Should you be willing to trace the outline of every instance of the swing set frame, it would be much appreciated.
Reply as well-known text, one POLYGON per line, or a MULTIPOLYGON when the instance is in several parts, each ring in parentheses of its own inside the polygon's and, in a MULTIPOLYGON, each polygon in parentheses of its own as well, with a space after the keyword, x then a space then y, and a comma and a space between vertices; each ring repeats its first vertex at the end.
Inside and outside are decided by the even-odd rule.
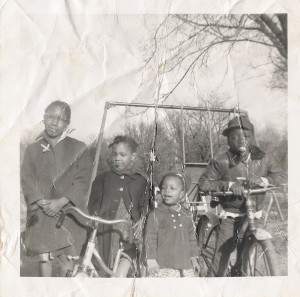
MULTIPOLYGON (((211 112, 225 113, 229 114, 237 114, 244 115, 248 117, 247 111, 234 108, 217 108, 184 106, 176 105, 154 104, 136 103, 118 102, 110 101, 106 101, 105 103, 103 115, 100 129, 98 139, 95 157, 93 164, 93 168, 91 180, 88 194, 90 194, 92 184, 95 178, 96 178, 98 165, 101 152, 101 147, 103 142, 106 119, 108 110, 114 107, 120 106, 125 107, 131 107, 153 109, 180 110, 182 112, 180 113, 182 136, 182 145, 183 143, 182 152, 183 156, 182 157, 183 162, 182 165, 182 172, 188 167, 195 167, 204 168, 209 164, 202 162, 186 162, 185 134, 184 131, 184 122, 183 111, 192 111, 207 112, 209 117, 209 129, 210 147, 211 159, 214 156, 212 140, 211 129, 211 118, 210 116, 211 112)), ((155 160, 155 156, 154 145, 153 150, 150 154, 150 158, 149 162, 151 166, 152 184, 153 187, 153 168, 155 160)), ((197 186, 197 183, 192 183, 192 190, 189 190, 190 194, 194 193, 197 186)))
MULTIPOLYGON (((191 163, 186 161, 185 134, 185 125, 183 113, 185 111, 192 111, 207 112, 208 114, 209 137, 211 158, 214 157, 212 136, 211 117, 211 112, 226 113, 230 116, 230 114, 238 114, 248 117, 247 111, 234 108, 229 109, 223 108, 195 107, 187 106, 156 104, 133 103, 117 102, 110 101, 105 103, 104 111, 98 139, 97 147, 93 167, 92 177, 90 183, 89 194, 93 182, 96 176, 104 135, 105 124, 108 110, 114 107, 120 106, 125 107, 130 107, 154 109, 180 110, 180 114, 182 142, 182 171, 187 173, 187 170, 191 169, 196 170, 199 177, 209 163, 195 162, 191 163)), ((193 218, 194 222, 197 227, 198 241, 199 247, 202 243, 200 242, 203 235, 203 230, 209 230, 213 233, 215 229, 214 229, 219 223, 220 207, 212 208, 211 209, 210 204, 213 199, 210 195, 206 196, 199 191, 198 181, 192 181, 190 188, 187 194, 187 203, 193 214, 193 218), (207 221, 209 225, 203 225, 203 220, 207 221)), ((155 128, 149 160, 148 173, 148 185, 146 191, 149 191, 150 205, 156 205, 156 196, 153 176, 154 172, 154 164, 156 160, 155 151, 155 143, 157 132, 157 125, 156 118, 157 114, 155 114, 155 128)), ((271 205, 274 199, 282 221, 284 220, 275 194, 273 194, 268 209, 268 213, 271 205)), ((201 249, 205 252, 208 249, 205 247, 201 249)), ((210 240, 210 234, 207 240, 210 240)))

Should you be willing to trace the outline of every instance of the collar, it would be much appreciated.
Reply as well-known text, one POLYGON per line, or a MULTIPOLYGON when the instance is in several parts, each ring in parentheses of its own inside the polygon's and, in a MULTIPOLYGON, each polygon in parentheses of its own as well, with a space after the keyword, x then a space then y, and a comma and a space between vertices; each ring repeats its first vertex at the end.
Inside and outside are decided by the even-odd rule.
MULTIPOLYGON (((37 141, 43 140, 48 143, 51 147, 52 145, 51 146, 51 142, 50 138, 47 135, 45 131, 43 131, 43 132, 39 134, 40 135, 36 138, 35 142, 39 142, 37 141)), ((56 144, 56 145, 67 137, 68 137, 68 132, 66 131, 64 131, 60 137, 57 143, 56 144)))
POLYGON ((127 169, 123 171, 121 171, 115 168, 115 167, 111 162, 111 170, 115 173, 119 175, 124 175, 128 176, 133 179, 137 179, 141 176, 142 176, 147 179, 144 173, 140 171, 135 169, 131 166, 127 169))
POLYGON ((183 205, 179 204, 180 205, 180 209, 178 210, 174 210, 170 209, 170 207, 163 202, 160 204, 160 207, 164 209, 166 211, 173 213, 179 213, 181 212, 183 207, 181 206, 183 205))
POLYGON ((251 160, 260 160, 265 156, 265 152, 256 146, 252 145, 250 145, 248 154, 243 156, 244 155, 239 155, 234 153, 230 150, 227 152, 229 160, 229 164, 230 168, 231 168, 239 164, 240 162, 247 163, 251 160))

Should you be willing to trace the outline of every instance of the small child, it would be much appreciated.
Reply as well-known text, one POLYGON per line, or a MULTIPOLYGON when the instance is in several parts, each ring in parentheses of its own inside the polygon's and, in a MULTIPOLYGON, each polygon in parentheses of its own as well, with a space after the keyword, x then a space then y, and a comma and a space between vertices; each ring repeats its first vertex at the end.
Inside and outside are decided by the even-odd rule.
POLYGON ((195 228, 192 217, 192 213, 181 205, 184 200, 187 187, 187 183, 186 178, 183 174, 179 173, 170 172, 163 177, 160 185, 162 198, 163 202, 155 209, 150 213, 147 221, 146 232, 146 252, 148 271, 149 275, 155 277, 191 277, 196 276, 194 272, 199 270, 197 258, 200 253, 196 240, 195 228))
MULTIPOLYGON (((134 161, 137 155, 137 143, 131 137, 125 136, 117 136, 109 147, 111 150, 111 170, 98 176, 93 183, 90 199, 88 207, 91 214, 97 215, 104 219, 110 220, 119 219, 130 220, 133 222, 134 234, 137 239, 141 236, 142 228, 142 215, 146 212, 147 201, 145 193, 147 182, 145 177, 134 169, 134 161)), ((128 240, 128 230, 125 224, 117 224, 113 226, 100 224, 98 234, 98 245, 100 254, 107 265, 111 268, 121 241, 123 242, 124 250, 133 260, 136 256, 136 249, 135 245, 129 245, 128 240)), ((129 261, 123 258, 119 266, 119 271, 117 277, 126 276, 126 272, 130 267, 129 261)))

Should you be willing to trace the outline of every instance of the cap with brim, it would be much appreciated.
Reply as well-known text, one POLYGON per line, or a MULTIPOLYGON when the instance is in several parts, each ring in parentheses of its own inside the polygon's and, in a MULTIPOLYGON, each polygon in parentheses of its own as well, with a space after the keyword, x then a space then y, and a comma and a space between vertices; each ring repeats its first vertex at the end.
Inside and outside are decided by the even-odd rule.
POLYGON ((253 134, 254 132, 254 127, 253 125, 246 116, 236 116, 236 117, 229 121, 228 126, 222 133, 222 135, 227 136, 228 136, 229 132, 235 129, 241 129, 251 131, 253 134))

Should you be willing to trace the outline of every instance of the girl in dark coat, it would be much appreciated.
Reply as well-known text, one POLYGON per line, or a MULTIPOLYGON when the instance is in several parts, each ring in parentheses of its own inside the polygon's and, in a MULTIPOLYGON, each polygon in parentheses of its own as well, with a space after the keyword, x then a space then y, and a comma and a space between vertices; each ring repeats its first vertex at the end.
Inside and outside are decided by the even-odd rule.
POLYGON ((197 258, 200 252, 197 245, 195 228, 191 211, 185 208, 182 204, 187 188, 186 178, 183 174, 179 173, 170 172, 163 177, 160 185, 163 202, 149 214, 147 221, 146 232, 146 252, 148 271, 150 276, 155 277, 191 277, 195 276, 194 271, 199 270, 197 258))
POLYGON ((92 168, 87 149, 85 144, 67 136, 66 131, 70 121, 71 111, 69 105, 61 101, 55 101, 46 108, 44 117, 45 131, 31 144, 26 149, 21 170, 21 179, 22 189, 27 205, 28 214, 25 235, 25 247, 31 255, 37 255, 39 262, 40 276, 52 276, 52 268, 53 260, 58 263, 60 276, 65 276, 68 269, 72 269, 72 261, 68 260, 66 256, 78 256, 85 239, 85 231, 68 216, 60 229, 56 228, 57 217, 61 209, 68 204, 75 205, 83 210, 86 203, 85 197, 88 189, 92 168))
MULTIPOLYGON (((137 144, 133 139, 127 136, 117 136, 109 147, 111 150, 111 170, 96 177, 93 183, 88 208, 91 214, 97 215, 102 218, 110 220, 119 219, 131 220, 137 238, 141 236, 142 226, 142 218, 146 211, 148 202, 146 198, 146 190, 147 182, 145 177, 140 173, 134 170, 133 163, 136 157, 137 144)), ((125 251, 133 260, 136 256, 136 246, 128 244, 128 231, 123 223, 114 226, 100 225, 98 233, 98 245, 100 254, 107 265, 112 267, 113 262, 121 240, 124 244, 125 251)), ((125 276, 130 266, 130 262, 123 258, 120 264, 120 271, 125 271, 124 275, 117 276, 125 276)))

